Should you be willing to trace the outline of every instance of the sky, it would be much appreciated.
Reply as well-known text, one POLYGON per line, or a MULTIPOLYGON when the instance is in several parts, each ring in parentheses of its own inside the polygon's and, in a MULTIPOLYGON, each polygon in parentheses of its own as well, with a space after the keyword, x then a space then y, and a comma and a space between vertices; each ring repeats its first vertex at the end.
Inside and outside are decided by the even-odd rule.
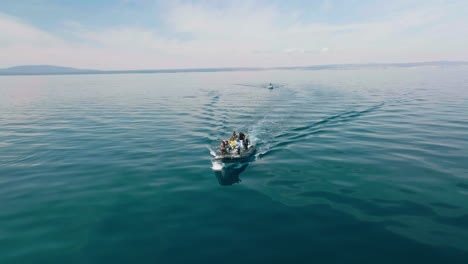
POLYGON ((226 1, 205 0, 195 1, 109 0, 104 1, 84 0, 77 1, 59 0, 0 0, 0 68, 22 65, 53 65, 89 69, 112 70, 167 69, 184 68, 309 66, 329 64, 418 62, 443 60, 468 61, 468 0, 456 1, 428 0, 422 1, 400 0, 384 1, 351 0, 283 1, 279 0, 261 1, 226 1))

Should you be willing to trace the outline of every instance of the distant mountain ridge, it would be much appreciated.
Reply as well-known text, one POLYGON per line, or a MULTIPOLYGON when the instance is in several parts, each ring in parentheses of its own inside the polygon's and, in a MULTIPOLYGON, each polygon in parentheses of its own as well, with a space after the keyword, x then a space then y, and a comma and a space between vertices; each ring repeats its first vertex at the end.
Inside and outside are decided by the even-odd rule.
POLYGON ((57 74, 64 73, 74 73, 95 72, 99 72, 98 70, 80 69, 73 68, 69 67, 65 67, 49 65, 27 65, 23 66, 17 66, 4 69, 0 69, 0 74, 4 73, 9 74, 44 74, 59 73, 57 74))
POLYGON ((372 68, 390 68, 394 67, 401 68, 415 67, 432 66, 444 67, 445 66, 468 66, 468 62, 464 61, 434 61, 430 62, 400 63, 378 63, 356 64, 341 64, 319 65, 309 66, 287 67, 251 67, 217 68, 202 68, 180 69, 143 70, 119 70, 109 71, 86 69, 78 69, 74 68, 49 65, 30 65, 10 67, 11 68, 0 69, 0 75, 55 75, 78 74, 113 74, 136 73, 166 73, 189 72, 209 72, 232 71, 252 71, 275 70, 312 70, 335 69, 349 69, 372 68))

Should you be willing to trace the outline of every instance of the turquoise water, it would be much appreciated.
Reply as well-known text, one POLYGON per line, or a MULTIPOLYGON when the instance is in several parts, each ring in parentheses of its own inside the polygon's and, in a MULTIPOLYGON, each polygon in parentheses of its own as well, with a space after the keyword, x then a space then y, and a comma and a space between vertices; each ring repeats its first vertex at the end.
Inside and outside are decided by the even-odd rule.
POLYGON ((0 263, 212 263, 331 263, 468 263, 468 68, 414 69, 331 70, 108 75, 1 77, 0 85, 0 263), (248 133, 259 149, 250 162, 221 167, 211 161, 210 149, 214 149, 234 130, 248 133), (274 90, 265 89, 270 81, 277 85, 274 90))

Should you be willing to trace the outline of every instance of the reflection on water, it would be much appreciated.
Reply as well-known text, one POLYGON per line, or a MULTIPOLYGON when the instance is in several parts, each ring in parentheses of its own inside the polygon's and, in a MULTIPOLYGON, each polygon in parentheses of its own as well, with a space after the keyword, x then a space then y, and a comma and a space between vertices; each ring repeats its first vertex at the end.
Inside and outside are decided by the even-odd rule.
POLYGON ((212 167, 216 177, 217 178, 220 185, 232 185, 236 183, 240 183, 241 181, 240 177, 239 176, 248 166, 250 162, 236 163, 229 163, 227 164, 214 161, 213 162, 213 167, 212 167))

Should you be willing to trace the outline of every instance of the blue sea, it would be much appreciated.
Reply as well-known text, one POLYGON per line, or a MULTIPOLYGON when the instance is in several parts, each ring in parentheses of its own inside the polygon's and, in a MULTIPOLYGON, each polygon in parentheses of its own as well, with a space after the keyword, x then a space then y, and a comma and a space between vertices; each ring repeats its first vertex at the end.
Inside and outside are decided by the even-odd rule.
POLYGON ((332 70, 307 70, 99 75, 25 76, 0 76, 0 263, 324 263, 468 263, 468 68, 463 67, 332 70), (221 164, 211 161, 221 141, 228 138, 233 131, 246 133, 257 147, 255 156, 243 163, 221 164), (271 81, 275 89, 266 89, 271 81))

